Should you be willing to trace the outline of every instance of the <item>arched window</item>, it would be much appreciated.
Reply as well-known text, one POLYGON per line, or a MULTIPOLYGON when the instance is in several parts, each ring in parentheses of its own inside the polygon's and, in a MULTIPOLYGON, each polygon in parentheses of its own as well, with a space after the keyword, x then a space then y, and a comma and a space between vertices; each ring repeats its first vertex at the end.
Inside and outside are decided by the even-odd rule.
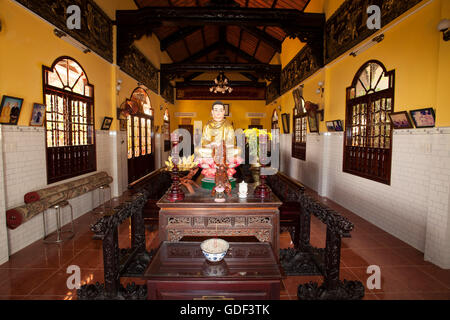
POLYGON ((354 78, 351 86, 347 88, 346 113, 346 133, 344 143, 344 158, 343 171, 349 173, 387 184, 390 184, 392 140, 392 129, 388 113, 394 112, 394 70, 387 72, 383 64, 378 61, 372 60, 367 62, 359 69, 354 78))
POLYGON ((43 66, 43 90, 46 109, 46 119, 45 123, 46 133, 47 165, 47 183, 52 183, 96 170, 95 134, 94 127, 94 86, 89 83, 87 76, 82 67, 73 59, 69 57, 60 57, 49 67, 43 66))
POLYGON ((145 89, 138 87, 133 92, 128 102, 131 106, 130 110, 134 110, 127 117, 128 155, 128 173, 129 183, 133 182, 154 170, 153 141, 153 111, 148 93, 145 89))
POLYGON ((302 160, 306 160, 306 147, 307 125, 307 112, 305 106, 305 102, 303 98, 299 89, 294 89, 293 94, 294 96, 295 106, 293 110, 293 124, 292 147, 292 157, 302 160))

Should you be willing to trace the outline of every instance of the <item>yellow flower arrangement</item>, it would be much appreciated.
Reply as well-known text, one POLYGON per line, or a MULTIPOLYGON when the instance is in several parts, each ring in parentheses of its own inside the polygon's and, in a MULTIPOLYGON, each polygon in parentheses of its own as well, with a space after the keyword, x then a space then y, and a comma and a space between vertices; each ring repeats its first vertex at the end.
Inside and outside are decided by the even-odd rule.
MULTIPOLYGON (((178 164, 177 165, 179 170, 182 171, 187 171, 198 166, 198 162, 194 161, 194 154, 191 155, 191 156, 179 158, 178 164)), ((167 171, 172 171, 173 167, 174 167, 173 160, 172 156, 168 156, 168 161, 165 161, 167 171)))

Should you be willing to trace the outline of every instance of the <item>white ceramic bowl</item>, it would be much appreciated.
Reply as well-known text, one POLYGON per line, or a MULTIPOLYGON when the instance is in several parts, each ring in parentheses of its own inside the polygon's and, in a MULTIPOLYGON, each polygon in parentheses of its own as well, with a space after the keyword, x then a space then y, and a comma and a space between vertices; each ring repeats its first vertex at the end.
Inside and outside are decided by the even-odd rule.
POLYGON ((200 246, 203 253, 206 259, 211 262, 218 262, 222 260, 225 256, 229 248, 229 244, 226 240, 215 238, 214 238, 203 241, 200 246))

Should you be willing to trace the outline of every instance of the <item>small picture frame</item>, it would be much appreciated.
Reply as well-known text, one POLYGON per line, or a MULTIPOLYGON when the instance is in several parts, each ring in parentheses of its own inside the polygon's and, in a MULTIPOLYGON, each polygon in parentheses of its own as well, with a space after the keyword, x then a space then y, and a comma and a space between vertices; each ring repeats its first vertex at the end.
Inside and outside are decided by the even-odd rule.
POLYGON ((334 120, 333 122, 334 126, 334 130, 338 132, 339 132, 343 131, 343 127, 342 122, 341 120, 334 120))
POLYGON ((285 134, 289 134, 290 132, 290 117, 288 113, 284 113, 282 114, 281 115, 282 119, 283 133, 285 134))
POLYGON ((311 133, 317 133, 319 132, 318 121, 317 114, 315 113, 311 114, 308 114, 308 120, 309 128, 311 133))
POLYGON ((224 116, 229 116, 230 114, 230 105, 228 104, 223 104, 225 112, 224 116))
POLYGON ((328 121, 327 120, 326 125, 328 132, 333 132, 335 131, 334 122, 332 121, 328 121))
POLYGON ((17 125, 19 117, 23 102, 22 98, 13 97, 4 95, 0 107, 0 123, 2 124, 17 125))
POLYGON ((431 108, 425 108, 421 109, 411 110, 410 113, 412 119, 416 128, 423 128, 434 127, 435 125, 435 113, 433 109, 431 108))
POLYGON ((45 105, 36 103, 34 103, 30 122, 30 126, 42 126, 44 121, 45 115, 45 105))
POLYGON ((414 128, 412 123, 407 112, 408 111, 401 111, 399 112, 392 112, 388 114, 390 118, 392 125, 394 129, 407 129, 414 128))
POLYGON ((101 130, 109 130, 113 120, 113 118, 109 117, 104 117, 103 124, 102 122, 101 130))
POLYGON ((119 119, 120 132, 121 131, 127 131, 127 119, 119 119))

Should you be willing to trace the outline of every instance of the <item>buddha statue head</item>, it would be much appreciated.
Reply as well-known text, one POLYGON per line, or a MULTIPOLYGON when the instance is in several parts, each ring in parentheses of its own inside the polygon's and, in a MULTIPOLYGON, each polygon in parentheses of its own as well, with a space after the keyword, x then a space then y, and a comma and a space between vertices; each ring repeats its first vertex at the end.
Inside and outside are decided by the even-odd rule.
POLYGON ((214 121, 219 122, 223 121, 225 116, 225 108, 224 104, 220 101, 215 101, 212 106, 211 115, 214 121))

